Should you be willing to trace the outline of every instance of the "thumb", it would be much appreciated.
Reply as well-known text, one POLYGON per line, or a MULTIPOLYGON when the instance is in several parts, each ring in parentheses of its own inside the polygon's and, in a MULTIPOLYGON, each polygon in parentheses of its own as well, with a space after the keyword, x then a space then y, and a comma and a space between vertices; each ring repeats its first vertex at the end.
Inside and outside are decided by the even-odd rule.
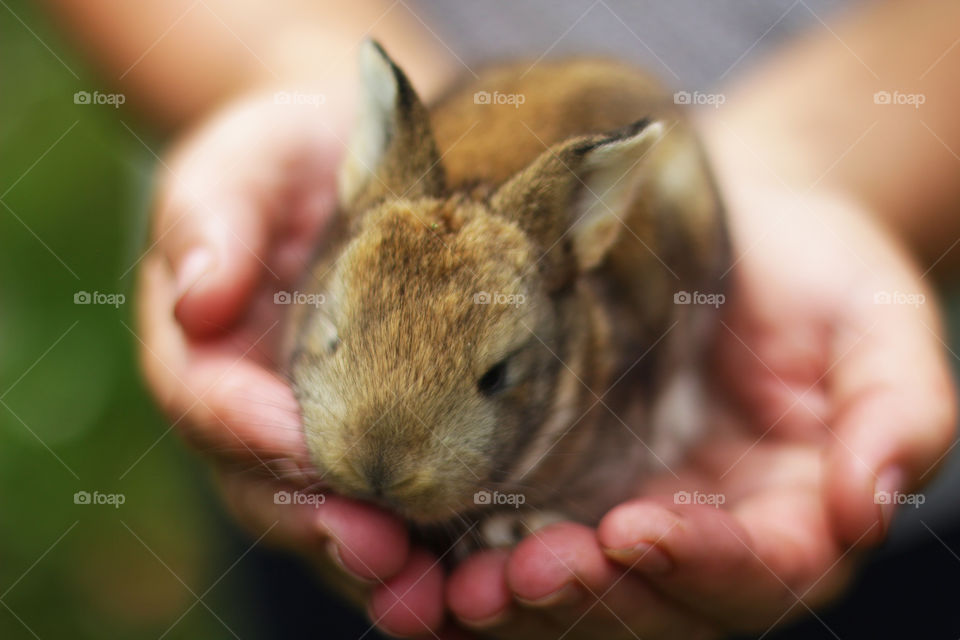
POLYGON ((887 532, 898 492, 906 492, 931 479, 933 472, 953 445, 956 420, 956 407, 952 382, 937 332, 937 321, 933 313, 901 306, 884 308, 882 318, 869 333, 858 340, 856 345, 835 369, 832 384, 840 408, 831 430, 833 442, 825 461, 825 496, 841 538, 848 543, 877 544, 887 532))

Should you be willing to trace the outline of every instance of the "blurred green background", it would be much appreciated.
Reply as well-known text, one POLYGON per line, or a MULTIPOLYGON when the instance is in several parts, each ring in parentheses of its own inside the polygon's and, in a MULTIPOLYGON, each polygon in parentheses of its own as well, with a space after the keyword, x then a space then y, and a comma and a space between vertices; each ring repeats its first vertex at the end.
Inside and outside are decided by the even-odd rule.
POLYGON ((158 152, 163 146, 127 112, 108 105, 74 104, 75 91, 110 91, 90 71, 37 7, 27 2, 8 2, 0 10, 0 295, 0 638, 161 638, 228 638, 255 634, 245 562, 230 568, 251 542, 228 528, 202 465, 184 448, 148 398, 136 367, 132 296, 137 262, 144 245, 147 206, 154 158, 127 126, 158 152), (77 491, 124 495, 123 506, 74 504, 77 491), (74 295, 81 292, 126 295, 120 306, 74 304, 74 295), (200 595, 214 614, 196 600, 200 595))
MULTIPOLYGON (((146 233, 146 216, 155 159, 144 143, 159 153, 164 145, 128 111, 108 105, 74 104, 75 91, 108 91, 34 4, 19 0, 2 3, 0 25, 0 638, 187 638, 276 637, 277 620, 268 617, 261 599, 296 569, 260 550, 244 556, 252 541, 229 525, 201 462, 186 451, 147 396, 137 371, 132 302, 134 280, 146 233), (124 505, 75 504, 75 493, 123 494, 124 505), (78 292, 126 296, 119 306, 74 304, 78 292)), ((957 298, 950 297, 951 328, 957 329, 957 298)), ((314 594, 303 592, 303 607, 310 607, 314 594)))

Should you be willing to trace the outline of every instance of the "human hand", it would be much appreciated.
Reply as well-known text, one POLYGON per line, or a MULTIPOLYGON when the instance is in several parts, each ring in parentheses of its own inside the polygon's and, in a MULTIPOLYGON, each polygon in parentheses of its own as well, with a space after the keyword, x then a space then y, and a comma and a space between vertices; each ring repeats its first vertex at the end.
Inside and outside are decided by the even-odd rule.
POLYGON ((881 542, 888 530, 892 505, 876 503, 875 493, 907 492, 929 478, 952 440, 956 406, 940 339, 937 306, 914 265, 868 210, 841 194, 813 188, 800 195, 745 157, 715 156, 729 209, 736 264, 727 279, 731 281, 717 339, 713 373, 722 403, 711 416, 708 439, 698 445, 684 464, 657 474, 642 490, 641 496, 610 511, 596 529, 566 522, 532 533, 513 550, 480 552, 455 569, 446 586, 447 605, 461 623, 495 637, 711 638, 734 632, 761 631, 812 609, 836 596, 849 580, 861 550, 881 542), (884 293, 899 297, 900 304, 878 304, 884 293), (688 491, 691 500, 677 500, 677 491, 688 491), (713 504, 695 504, 697 494, 713 504))
MULTIPOLYGON (((309 556, 358 602, 379 590, 400 589, 406 564, 423 571, 423 555, 409 555, 406 529, 397 518, 368 505, 326 493, 323 504, 276 504, 275 492, 316 488, 304 442, 297 404, 278 364, 283 317, 290 307, 273 303, 276 291, 294 291, 335 202, 335 173, 342 154, 346 111, 334 98, 354 95, 351 87, 328 93, 324 106, 277 104, 272 92, 246 98, 216 115, 185 140, 162 165, 160 186, 153 221, 152 244, 140 271, 138 303, 142 363, 150 386, 184 437, 196 448, 211 458, 232 511, 256 535, 309 556)), ((441 612, 418 609, 427 624, 435 626, 441 612)))
MULTIPOLYGON (((448 605, 462 623, 505 637, 533 630, 549 638, 561 634, 581 617, 572 632, 677 637, 713 636, 726 630, 759 628, 828 599, 841 588, 855 560, 843 545, 876 543, 882 537, 889 517, 873 502, 874 487, 905 491, 943 451, 951 434, 953 402, 936 335, 937 320, 931 297, 920 308, 872 305, 876 292, 925 292, 913 268, 867 213, 837 195, 816 193, 798 198, 780 185, 737 182, 731 169, 724 182, 738 261, 718 343, 717 375, 733 405, 718 413, 710 437, 683 467, 659 475, 636 500, 613 510, 596 530, 566 523, 535 533, 511 553, 496 550, 476 555, 458 568, 446 583, 448 605), (678 489, 723 496, 724 506, 675 505, 672 496, 678 489)), ((276 308, 271 293, 296 281, 331 204, 337 153, 315 124, 287 137, 262 133, 279 122, 269 105, 218 122, 185 147, 172 167, 196 186, 217 185, 208 202, 220 202, 216 216, 204 205, 165 205, 162 212, 188 212, 193 227, 161 213, 157 247, 145 263, 142 303, 146 365, 152 384, 172 410, 186 411, 187 437, 232 465, 223 474, 229 500, 243 520, 261 532, 277 522, 269 537, 315 555, 325 538, 336 541, 338 562, 377 587, 344 586, 360 601, 370 595, 370 616, 393 634, 411 635, 441 626, 443 578, 434 558, 419 550, 408 555, 406 534, 399 522, 371 507, 334 497, 319 509, 274 505, 274 487, 310 481, 295 403, 285 382, 274 374, 276 308), (197 279, 181 275, 179 302, 172 266, 183 266, 192 246, 205 235, 228 267, 197 279), (283 474, 272 480, 244 473, 235 466, 267 461, 283 474), (235 189, 219 186, 226 159, 238 162, 235 189), (230 143, 240 131, 248 131, 260 143, 230 143), (261 144, 274 151, 239 156, 261 144)), ((297 132, 296 121, 288 118, 281 126, 297 132)))

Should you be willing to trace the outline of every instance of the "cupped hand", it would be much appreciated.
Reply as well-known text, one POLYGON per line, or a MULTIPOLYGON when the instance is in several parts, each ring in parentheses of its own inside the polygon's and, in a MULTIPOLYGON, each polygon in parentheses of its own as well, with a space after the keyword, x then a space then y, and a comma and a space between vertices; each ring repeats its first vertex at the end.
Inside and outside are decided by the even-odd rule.
POLYGON ((955 403, 941 338, 936 302, 915 265, 871 213, 844 194, 815 188, 799 194, 749 159, 715 157, 728 206, 735 263, 729 275, 712 368, 717 400, 708 425, 709 435, 681 465, 659 471, 632 500, 609 511, 596 529, 564 522, 530 534, 514 550, 479 552, 456 569, 445 586, 448 606, 461 624, 502 638, 712 638, 735 632, 761 632, 832 599, 847 585, 862 550, 882 542, 892 517, 892 495, 911 491, 929 479, 950 445, 955 421, 955 403))
POLYGON ((340 123, 307 106, 292 109, 266 96, 237 105, 204 126, 174 153, 159 197, 153 242, 141 271, 140 322, 144 364, 151 386, 189 441, 216 458, 227 498, 237 515, 256 532, 315 558, 381 627, 397 635, 458 634, 444 625, 443 598, 458 623, 496 637, 597 637, 692 638, 766 628, 812 609, 842 590, 862 549, 883 540, 892 512, 874 494, 905 492, 929 478, 953 436, 954 404, 933 297, 896 241, 857 203, 840 194, 815 189, 799 194, 749 163, 715 157, 729 209, 734 255, 712 369, 718 401, 710 416, 709 435, 682 464, 661 471, 630 501, 610 511, 596 530, 567 522, 532 533, 514 550, 480 552, 445 578, 434 556, 409 546, 402 523, 373 507, 330 495, 322 505, 277 505, 273 493, 312 484, 295 402, 285 381, 276 371, 284 305, 274 304, 275 292, 293 290, 333 204, 335 170, 343 149, 340 123))
MULTIPOLYGON (((324 502, 276 499, 277 491, 309 493, 322 486, 310 470, 296 401, 281 371, 281 342, 290 296, 275 298, 278 292, 293 294, 335 203, 335 176, 344 148, 348 107, 339 104, 340 97, 353 95, 353 88, 343 88, 315 100, 291 100, 291 92, 254 94, 222 110, 177 146, 161 164, 151 241, 140 270, 137 335, 147 382, 178 430, 194 447, 211 458, 232 511, 257 536, 304 554, 359 604, 372 595, 382 598, 403 595, 413 573, 418 578, 435 559, 419 551, 410 554, 406 528, 398 519, 374 507, 324 492, 324 502)), ((415 605, 415 615, 405 606, 396 607, 394 625, 403 632, 437 626, 442 615, 440 583, 415 605)), ((419 588, 429 587, 430 580, 418 580, 419 588)))

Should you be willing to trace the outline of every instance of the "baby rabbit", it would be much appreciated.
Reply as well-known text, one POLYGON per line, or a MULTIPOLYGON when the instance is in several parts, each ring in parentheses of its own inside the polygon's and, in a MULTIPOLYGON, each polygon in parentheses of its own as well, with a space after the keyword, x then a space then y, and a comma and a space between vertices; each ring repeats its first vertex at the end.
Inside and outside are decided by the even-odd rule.
POLYGON ((701 363, 718 305, 697 304, 707 294, 720 295, 719 281, 730 260, 720 198, 694 135, 663 91, 635 69, 608 61, 585 59, 499 67, 461 85, 428 110, 402 72, 376 42, 366 42, 361 51, 362 98, 357 127, 340 177, 340 208, 303 286, 324 299, 316 308, 304 305, 293 311, 289 367, 312 459, 330 490, 385 505, 421 529, 484 546, 509 545, 535 527, 562 518, 593 524, 611 507, 636 494, 644 475, 663 470, 680 456, 702 422, 701 363))

